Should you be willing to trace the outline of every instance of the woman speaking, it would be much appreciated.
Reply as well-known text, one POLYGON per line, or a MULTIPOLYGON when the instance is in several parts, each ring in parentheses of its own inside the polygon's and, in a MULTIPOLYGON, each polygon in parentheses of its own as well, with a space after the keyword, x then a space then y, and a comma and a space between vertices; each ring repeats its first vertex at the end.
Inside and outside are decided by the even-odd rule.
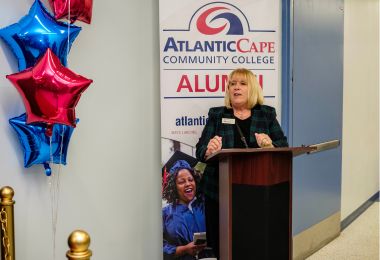
MULTIPOLYGON (((264 99, 262 89, 259 84, 255 75, 248 69, 241 68, 233 71, 229 74, 228 85, 224 100, 225 106, 210 108, 208 115, 208 121, 196 146, 196 158, 204 162, 207 157, 223 148, 253 148, 288 147, 287 140, 276 118, 276 113, 274 108, 269 106, 263 105, 264 99)), ((218 186, 218 165, 214 163, 209 163, 206 168, 203 175, 205 199, 206 223, 208 246, 213 247, 215 255, 219 255, 219 227, 218 186)))

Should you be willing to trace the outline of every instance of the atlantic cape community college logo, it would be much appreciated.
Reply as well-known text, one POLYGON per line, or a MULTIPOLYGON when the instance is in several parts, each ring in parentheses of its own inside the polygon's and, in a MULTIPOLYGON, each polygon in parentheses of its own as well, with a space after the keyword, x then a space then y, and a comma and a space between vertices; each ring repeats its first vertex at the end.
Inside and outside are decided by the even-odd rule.
POLYGON ((195 10, 190 18, 187 22, 180 22, 181 16, 176 17, 177 24, 186 25, 182 28, 176 28, 174 27, 162 29, 161 48, 161 62, 163 70, 192 71, 196 70, 205 72, 193 75, 186 73, 182 75, 176 87, 176 92, 189 93, 200 92, 215 93, 222 95, 225 90, 227 78, 227 74, 222 74, 204 73, 211 70, 218 71, 230 71, 235 68, 240 67, 245 67, 252 70, 258 75, 260 84, 264 86, 263 76, 260 70, 273 70, 277 61, 276 31, 270 28, 251 28, 250 22, 254 24, 254 17, 247 17, 242 10, 233 4, 222 2, 212 2, 202 6, 195 10))

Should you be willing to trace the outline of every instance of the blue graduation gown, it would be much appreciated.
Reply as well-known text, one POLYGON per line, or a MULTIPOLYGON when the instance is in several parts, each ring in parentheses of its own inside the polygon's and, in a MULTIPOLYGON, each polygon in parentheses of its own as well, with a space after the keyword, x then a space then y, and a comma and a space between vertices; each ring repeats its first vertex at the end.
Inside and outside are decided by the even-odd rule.
MULTIPOLYGON (((163 225, 163 251, 164 259, 173 259, 177 246, 185 245, 193 241, 193 234, 197 232, 206 232, 204 206, 203 200, 195 199, 189 205, 177 204, 169 204, 162 209, 163 225)), ((185 255, 174 259, 186 260, 192 260, 196 258, 189 255, 185 255)))

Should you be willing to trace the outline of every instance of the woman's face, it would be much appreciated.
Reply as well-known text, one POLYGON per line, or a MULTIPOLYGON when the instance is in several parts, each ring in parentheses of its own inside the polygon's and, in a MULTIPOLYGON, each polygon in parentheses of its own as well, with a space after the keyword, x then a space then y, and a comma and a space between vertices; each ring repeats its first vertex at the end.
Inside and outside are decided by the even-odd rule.
POLYGON ((196 184, 194 179, 192 175, 189 170, 185 169, 181 169, 178 173, 177 177, 176 178, 176 187, 179 199, 179 202, 183 204, 187 204, 191 201, 192 201, 195 196, 196 190, 196 184))
POLYGON ((247 80, 245 76, 240 74, 235 74, 230 78, 229 82, 229 86, 228 88, 231 104, 233 108, 246 108, 248 103, 248 84, 247 80))

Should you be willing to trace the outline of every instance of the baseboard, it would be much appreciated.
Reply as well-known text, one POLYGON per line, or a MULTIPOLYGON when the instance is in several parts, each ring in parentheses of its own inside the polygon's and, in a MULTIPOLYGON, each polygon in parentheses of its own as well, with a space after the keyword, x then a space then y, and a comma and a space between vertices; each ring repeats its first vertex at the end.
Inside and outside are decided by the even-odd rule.
POLYGON ((379 192, 377 192, 352 213, 344 219, 341 223, 341 230, 343 230, 348 226, 364 212, 367 208, 371 206, 374 202, 379 201, 379 192))
POLYGON ((340 219, 341 215, 340 211, 336 213, 307 229, 298 234, 293 237, 293 260, 301 260, 305 259, 312 254, 320 249, 334 239, 340 234, 340 219))

